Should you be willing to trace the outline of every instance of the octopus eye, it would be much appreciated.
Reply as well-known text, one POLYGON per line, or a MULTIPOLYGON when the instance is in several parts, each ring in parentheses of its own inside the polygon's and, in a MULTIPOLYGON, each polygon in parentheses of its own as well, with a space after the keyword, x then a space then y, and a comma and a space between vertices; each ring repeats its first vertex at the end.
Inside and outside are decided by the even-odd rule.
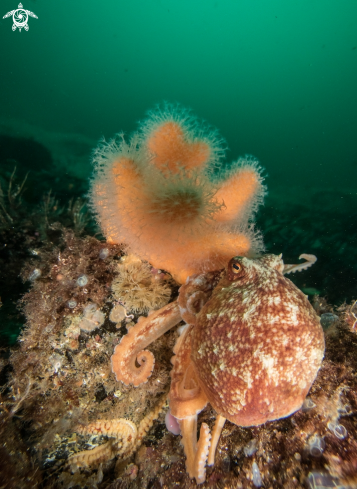
POLYGON ((233 263, 232 265, 232 269, 233 273, 238 273, 240 272, 242 268, 241 265, 237 264, 238 263, 233 263))
POLYGON ((237 280, 241 281, 245 276, 246 275, 244 266, 241 262, 241 257, 235 257, 233 258, 232 258, 228 265, 227 274, 227 276, 228 280, 233 281, 237 281, 237 280))

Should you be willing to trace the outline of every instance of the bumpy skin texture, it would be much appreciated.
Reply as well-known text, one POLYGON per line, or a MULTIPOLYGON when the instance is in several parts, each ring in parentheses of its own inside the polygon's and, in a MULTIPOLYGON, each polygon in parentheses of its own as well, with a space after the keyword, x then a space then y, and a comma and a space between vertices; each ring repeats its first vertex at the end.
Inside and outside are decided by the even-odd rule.
POLYGON ((195 326, 190 332, 192 344, 191 357, 196 370, 198 380, 209 401, 218 413, 240 426, 251 426, 288 416, 300 408, 321 364, 324 352, 324 337, 319 318, 305 296, 290 280, 283 276, 284 263, 280 257, 271 254, 255 260, 237 256, 229 262, 227 271, 214 289, 210 298, 196 317, 195 326))

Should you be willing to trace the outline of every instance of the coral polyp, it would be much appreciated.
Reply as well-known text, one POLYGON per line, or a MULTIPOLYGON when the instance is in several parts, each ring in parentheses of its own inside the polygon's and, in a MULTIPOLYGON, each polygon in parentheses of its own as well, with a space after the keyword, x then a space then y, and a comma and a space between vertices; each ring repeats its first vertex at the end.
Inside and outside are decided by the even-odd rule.
POLYGON ((119 135, 108 143, 102 143, 97 149, 94 156, 95 170, 91 194, 92 203, 99 224, 109 243, 123 243, 131 251, 154 266, 169 271, 178 282, 183 283, 189 275, 223 268, 226 262, 234 255, 250 256, 262 250, 262 242, 250 223, 265 191, 258 162, 251 156, 240 158, 226 170, 223 161, 224 151, 223 142, 214 131, 208 129, 187 111, 167 104, 163 109, 154 110, 127 143, 123 135, 119 135))

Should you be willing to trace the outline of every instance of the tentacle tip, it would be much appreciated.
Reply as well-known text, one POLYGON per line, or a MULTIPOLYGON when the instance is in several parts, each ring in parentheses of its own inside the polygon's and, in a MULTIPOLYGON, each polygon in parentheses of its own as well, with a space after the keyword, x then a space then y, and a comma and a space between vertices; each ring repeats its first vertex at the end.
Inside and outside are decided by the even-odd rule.
POLYGON ((135 357, 134 355, 124 361, 120 361, 114 356, 120 354, 115 348, 115 354, 111 357, 112 371, 115 375, 116 380, 122 382, 126 385, 132 384, 135 387, 147 382, 153 372, 155 361, 154 355, 149 350, 144 350, 140 352, 135 357))

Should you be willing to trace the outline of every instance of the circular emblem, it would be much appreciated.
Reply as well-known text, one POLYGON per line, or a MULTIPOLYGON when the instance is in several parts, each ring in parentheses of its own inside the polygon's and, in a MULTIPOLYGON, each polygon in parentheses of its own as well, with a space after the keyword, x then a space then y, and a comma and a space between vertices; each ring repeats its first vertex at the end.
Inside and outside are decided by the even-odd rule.
POLYGON ((16 9, 13 14, 13 21, 15 26, 21 29, 27 25, 28 17, 26 10, 19 8, 20 9, 16 9))
POLYGON ((24 9, 22 3, 18 3, 18 8, 9 12, 3 16, 4 19, 9 17, 12 16, 13 20, 12 30, 15 31, 17 27, 21 33, 21 28, 24 28, 26 32, 27 31, 29 30, 28 21, 29 16, 30 16, 37 19, 39 18, 32 12, 24 9))

